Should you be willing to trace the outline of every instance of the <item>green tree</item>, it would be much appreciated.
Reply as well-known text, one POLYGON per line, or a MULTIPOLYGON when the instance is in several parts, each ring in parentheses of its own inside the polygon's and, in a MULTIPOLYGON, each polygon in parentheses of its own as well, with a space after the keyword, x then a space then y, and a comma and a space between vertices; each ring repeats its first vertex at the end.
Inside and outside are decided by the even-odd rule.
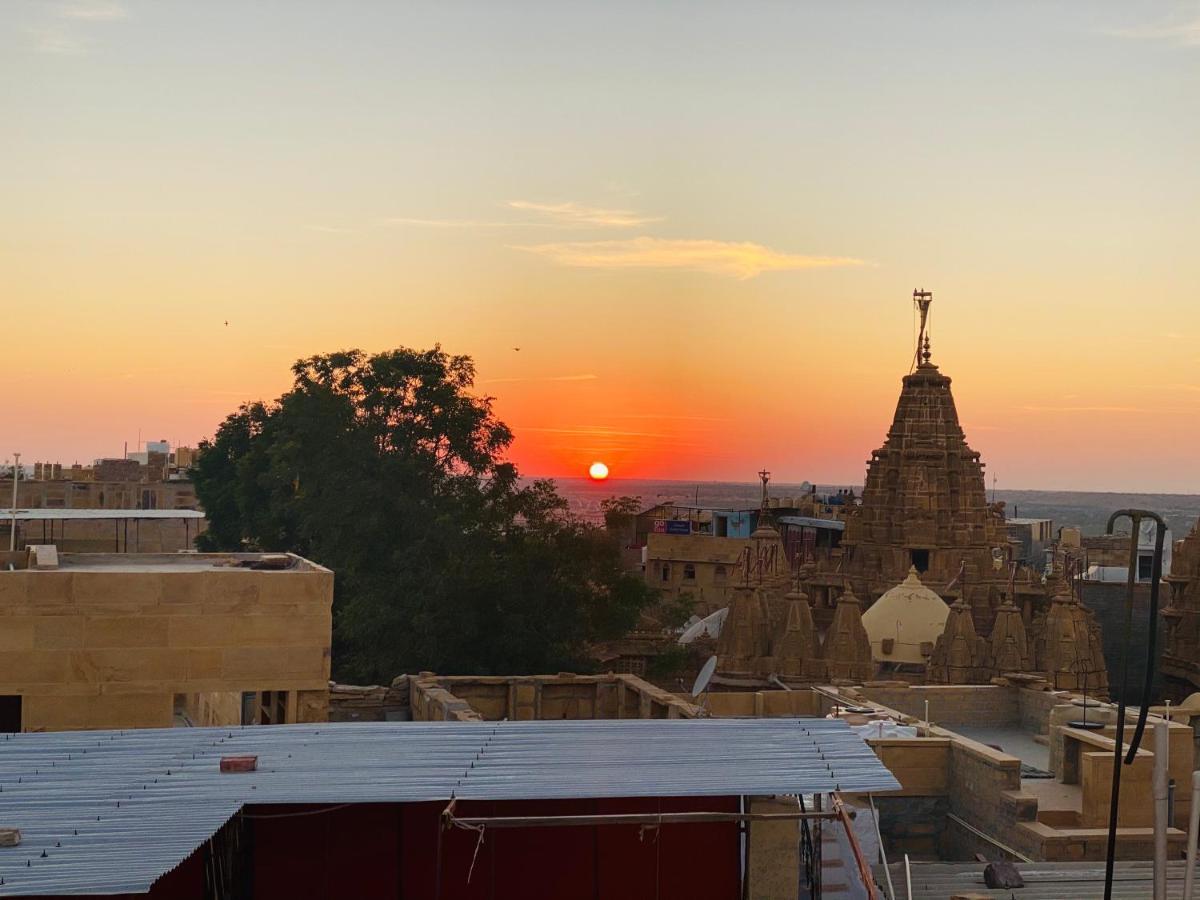
POLYGON ((201 540, 202 550, 294 550, 335 571, 335 677, 381 681, 406 670, 504 674, 586 667, 588 645, 624 634, 655 596, 638 577, 621 569, 619 543, 603 531, 572 516, 550 481, 523 482, 503 456, 514 436, 493 413, 491 399, 471 393, 475 371, 470 357, 449 355, 438 347, 424 352, 405 348, 374 355, 353 350, 297 361, 293 388, 273 403, 245 404, 220 425, 213 440, 204 442, 192 476, 211 525, 201 540))

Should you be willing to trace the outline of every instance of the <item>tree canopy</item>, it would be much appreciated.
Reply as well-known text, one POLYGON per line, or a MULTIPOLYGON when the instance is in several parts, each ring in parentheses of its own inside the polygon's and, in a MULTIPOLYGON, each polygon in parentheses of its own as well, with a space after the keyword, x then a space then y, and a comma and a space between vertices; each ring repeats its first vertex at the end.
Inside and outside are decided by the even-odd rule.
POLYGON ((291 550, 335 570, 334 672, 337 678, 381 681, 401 672, 425 669, 462 674, 536 672, 585 667, 588 644, 624 635, 655 596, 641 579, 621 568, 618 542, 603 530, 574 518, 550 481, 523 482, 504 455, 514 435, 493 413, 491 399, 472 394, 475 369, 470 357, 449 355, 437 347, 424 351, 401 348, 371 356, 355 349, 301 360, 293 366, 294 387, 273 403, 247 403, 225 419, 211 441, 204 441, 192 478, 210 524, 200 541, 202 550, 291 550))

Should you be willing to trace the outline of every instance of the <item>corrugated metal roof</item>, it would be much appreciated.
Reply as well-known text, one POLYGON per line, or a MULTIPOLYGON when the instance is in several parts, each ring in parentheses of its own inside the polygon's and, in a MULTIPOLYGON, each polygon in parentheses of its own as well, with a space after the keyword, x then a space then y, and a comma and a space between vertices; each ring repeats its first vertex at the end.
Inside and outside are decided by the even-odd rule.
POLYGON ((83 508, 42 508, 9 510, 0 508, 0 520, 10 520, 14 518, 25 521, 60 520, 107 520, 118 519, 123 520, 148 519, 202 519, 206 516, 203 511, 188 509, 105 509, 83 508))
POLYGON ((845 523, 840 520, 826 519, 801 516, 781 516, 777 518, 781 523, 822 529, 844 531, 845 527, 845 523))
MULTIPOLYGON (((957 894, 968 894, 1003 900, 1019 897, 1023 900, 1094 900, 1104 894, 1105 862, 1050 862, 1014 863, 1026 885, 1019 889, 988 889, 983 878, 984 863, 912 863, 912 900, 944 900, 957 894)), ((1152 896, 1152 861, 1116 861, 1112 897, 1131 900, 1152 896)), ((1184 861, 1169 861, 1167 877, 1167 898, 1182 898, 1184 861)), ((903 863, 893 863, 890 868, 897 894, 905 896, 905 875, 903 863)))
POLYGON ((897 790, 900 786, 865 743, 843 722, 821 719, 606 720, 474 723, 349 723, 310 725, 19 734, 0 739, 0 825, 21 828, 24 840, 17 848, 0 848, 0 895, 144 893, 247 804, 327 804, 472 799, 528 799, 767 794, 897 790), (257 753, 257 773, 220 774, 219 758, 257 753))

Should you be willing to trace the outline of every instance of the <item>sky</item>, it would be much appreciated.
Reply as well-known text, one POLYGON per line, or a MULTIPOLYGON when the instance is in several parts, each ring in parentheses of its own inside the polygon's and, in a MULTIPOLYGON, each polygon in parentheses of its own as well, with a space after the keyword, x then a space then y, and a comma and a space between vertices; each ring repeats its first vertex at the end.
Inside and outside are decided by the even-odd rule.
POLYGON ((951 378, 967 437, 1003 489, 1200 491, 1200 4, 1167 2, 813 3, 172 2, 168 0, 0 0, 0 273, 8 325, 3 457, 86 462, 153 438, 194 445, 244 400, 275 398, 288 388, 293 359, 339 349, 441 346, 475 358, 479 390, 517 434, 510 456, 527 475, 582 475, 594 459, 608 463, 613 477, 751 481, 764 465, 780 480, 854 484, 885 436, 913 350, 912 289, 933 290, 932 357, 951 378))

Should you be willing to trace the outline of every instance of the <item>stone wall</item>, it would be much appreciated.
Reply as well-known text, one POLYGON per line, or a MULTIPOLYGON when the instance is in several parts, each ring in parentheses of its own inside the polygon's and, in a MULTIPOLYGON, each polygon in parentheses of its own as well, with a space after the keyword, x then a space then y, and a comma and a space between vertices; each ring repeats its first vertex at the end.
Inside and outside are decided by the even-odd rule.
POLYGON ((798 717, 823 716, 824 712, 819 695, 809 690, 767 690, 751 692, 735 692, 725 691, 709 693, 703 703, 713 717, 798 717))
POLYGON ((866 699, 920 720, 925 719, 925 701, 929 703, 929 717, 932 722, 950 726, 958 724, 984 725, 989 724, 1005 725, 1018 723, 1020 716, 1017 690, 1007 685, 901 685, 895 684, 881 685, 868 683, 857 691, 866 699))
POLYGON ((408 677, 411 694, 411 716, 416 721, 468 721, 636 718, 691 718, 701 715, 701 709, 635 676, 623 674, 581 675, 570 673, 530 676, 438 676, 431 672, 408 677))
MULTIPOLYGON (((88 565, 89 555, 63 554, 58 570, 0 571, 0 694, 22 696, 22 729, 43 730, 171 726, 176 696, 286 690, 295 716, 320 721, 326 716, 330 662, 332 572, 303 561, 288 571, 259 571, 211 565, 229 558, 223 555, 196 555, 181 564, 179 555, 104 557, 104 565, 88 565)), ((204 715, 211 718, 215 709, 232 710, 232 704, 206 701, 204 715)), ((239 724, 239 716, 219 724, 239 724)))

